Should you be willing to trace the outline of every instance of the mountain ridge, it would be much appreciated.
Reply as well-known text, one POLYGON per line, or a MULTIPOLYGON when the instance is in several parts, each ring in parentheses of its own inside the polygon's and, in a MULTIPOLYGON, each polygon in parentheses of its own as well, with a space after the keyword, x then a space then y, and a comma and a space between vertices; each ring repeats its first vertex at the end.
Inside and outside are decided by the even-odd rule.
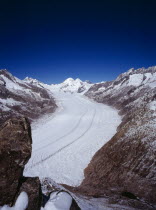
POLYGON ((86 194, 98 197, 105 194, 105 195, 109 196, 113 194, 120 196, 126 192, 130 192, 137 197, 151 203, 156 204, 156 195, 155 191, 156 183, 155 176, 156 178, 156 141, 155 137, 156 129, 156 67, 150 67, 147 69, 142 68, 137 70, 132 69, 120 75, 113 81, 94 85, 84 94, 88 97, 100 103, 103 103, 114 107, 118 109, 119 113, 122 117, 122 122, 119 126, 117 132, 93 157, 89 165, 85 170, 85 178, 80 186, 77 190, 86 194))
POLYGON ((51 91, 40 85, 33 84, 27 83, 26 82, 15 77, 10 73, 6 70, 0 70, 0 108, 1 114, 0 119, 0 123, 4 122, 6 120, 11 117, 20 116, 24 116, 28 117, 31 121, 37 118, 43 114, 50 112, 54 112, 56 110, 57 106, 54 99, 52 94, 51 91))

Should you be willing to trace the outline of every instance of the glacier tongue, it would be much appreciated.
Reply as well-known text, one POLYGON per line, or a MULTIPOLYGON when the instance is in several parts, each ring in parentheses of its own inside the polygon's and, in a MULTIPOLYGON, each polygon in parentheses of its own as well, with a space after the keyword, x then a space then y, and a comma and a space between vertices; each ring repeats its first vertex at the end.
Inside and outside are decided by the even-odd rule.
POLYGON ((121 120, 116 110, 108 106, 91 101, 87 98, 77 93, 66 93, 57 91, 53 94, 60 108, 55 113, 50 115, 42 120, 37 121, 32 124, 33 149, 31 158, 27 164, 24 172, 26 176, 38 176, 41 178, 50 177, 58 183, 63 183, 75 186, 80 184, 84 177, 83 171, 87 166, 95 153, 98 150, 115 134, 117 126, 120 124, 121 120))

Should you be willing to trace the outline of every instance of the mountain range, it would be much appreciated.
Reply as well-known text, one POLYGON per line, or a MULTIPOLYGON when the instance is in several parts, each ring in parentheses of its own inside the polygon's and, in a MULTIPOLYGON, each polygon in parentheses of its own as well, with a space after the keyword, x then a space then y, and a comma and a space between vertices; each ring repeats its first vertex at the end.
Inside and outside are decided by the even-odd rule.
POLYGON ((0 124, 9 118, 15 116, 27 116, 31 122, 46 114, 54 113, 60 107, 57 102, 56 93, 63 93, 77 96, 78 94, 92 101, 110 106, 117 111, 121 118, 121 122, 117 128, 115 135, 94 154, 89 164, 84 171, 84 179, 79 187, 74 187, 66 186, 73 192, 87 196, 98 197, 115 197, 114 203, 119 203, 122 196, 135 199, 135 202, 129 201, 125 204, 136 209, 155 209, 156 201, 156 113, 156 66, 147 68, 131 69, 126 72, 119 75, 115 80, 92 84, 88 81, 83 81, 76 79, 69 78, 59 84, 55 84, 47 85, 35 79, 27 77, 23 80, 16 78, 6 70, 0 70, 0 124))
POLYGON ((60 84, 56 84, 48 85, 41 82, 35 79, 27 77, 23 80, 21 80, 14 76, 6 70, 0 70, 0 112, 1 110, 0 123, 2 123, 10 117, 23 115, 27 117, 32 121, 32 120, 37 118, 43 114, 50 113, 54 112, 57 107, 55 100, 53 96, 53 92, 58 91, 73 93, 77 92, 79 93, 83 93, 89 89, 93 85, 88 82, 83 82, 79 79, 75 80, 71 78, 66 79, 65 81, 60 84))

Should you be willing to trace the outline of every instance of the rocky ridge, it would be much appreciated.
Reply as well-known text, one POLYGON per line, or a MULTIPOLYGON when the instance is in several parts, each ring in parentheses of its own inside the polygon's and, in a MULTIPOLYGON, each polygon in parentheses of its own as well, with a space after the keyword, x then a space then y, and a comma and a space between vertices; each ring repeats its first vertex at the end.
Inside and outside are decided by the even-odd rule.
POLYGON ((0 70, 0 123, 4 123, 3 122, 11 117, 21 116, 25 116, 32 120, 37 118, 43 114, 50 112, 54 112, 57 106, 53 97, 52 92, 47 89, 44 87, 39 83, 30 82, 21 80, 15 77, 6 70, 0 70))
POLYGON ((136 196, 136 198, 143 199, 147 202, 154 204, 156 204, 156 129, 156 67, 150 67, 147 69, 143 68, 135 70, 131 69, 127 72, 120 75, 113 81, 93 85, 85 95, 90 98, 91 98, 100 103, 104 103, 112 106, 118 109, 121 116, 122 114, 122 122, 118 128, 117 132, 113 138, 107 143, 96 153, 88 166, 85 170, 85 178, 78 190, 88 195, 95 196, 103 196, 117 194, 122 195, 130 193, 136 196))

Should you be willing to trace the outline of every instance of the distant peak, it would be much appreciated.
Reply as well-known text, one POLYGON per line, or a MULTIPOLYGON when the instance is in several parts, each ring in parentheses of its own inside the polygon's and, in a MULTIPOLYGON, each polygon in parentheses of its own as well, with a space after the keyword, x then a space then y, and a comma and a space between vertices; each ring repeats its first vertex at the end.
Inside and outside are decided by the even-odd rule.
POLYGON ((24 80, 25 81, 30 81, 34 79, 32 78, 27 76, 24 80))
POLYGON ((34 79, 30 77, 26 77, 23 81, 28 82, 33 82, 31 83, 36 82, 40 82, 36 79, 34 79))
POLYGON ((82 82, 79 78, 75 79, 71 78, 67 78, 63 83, 75 83, 82 82))

